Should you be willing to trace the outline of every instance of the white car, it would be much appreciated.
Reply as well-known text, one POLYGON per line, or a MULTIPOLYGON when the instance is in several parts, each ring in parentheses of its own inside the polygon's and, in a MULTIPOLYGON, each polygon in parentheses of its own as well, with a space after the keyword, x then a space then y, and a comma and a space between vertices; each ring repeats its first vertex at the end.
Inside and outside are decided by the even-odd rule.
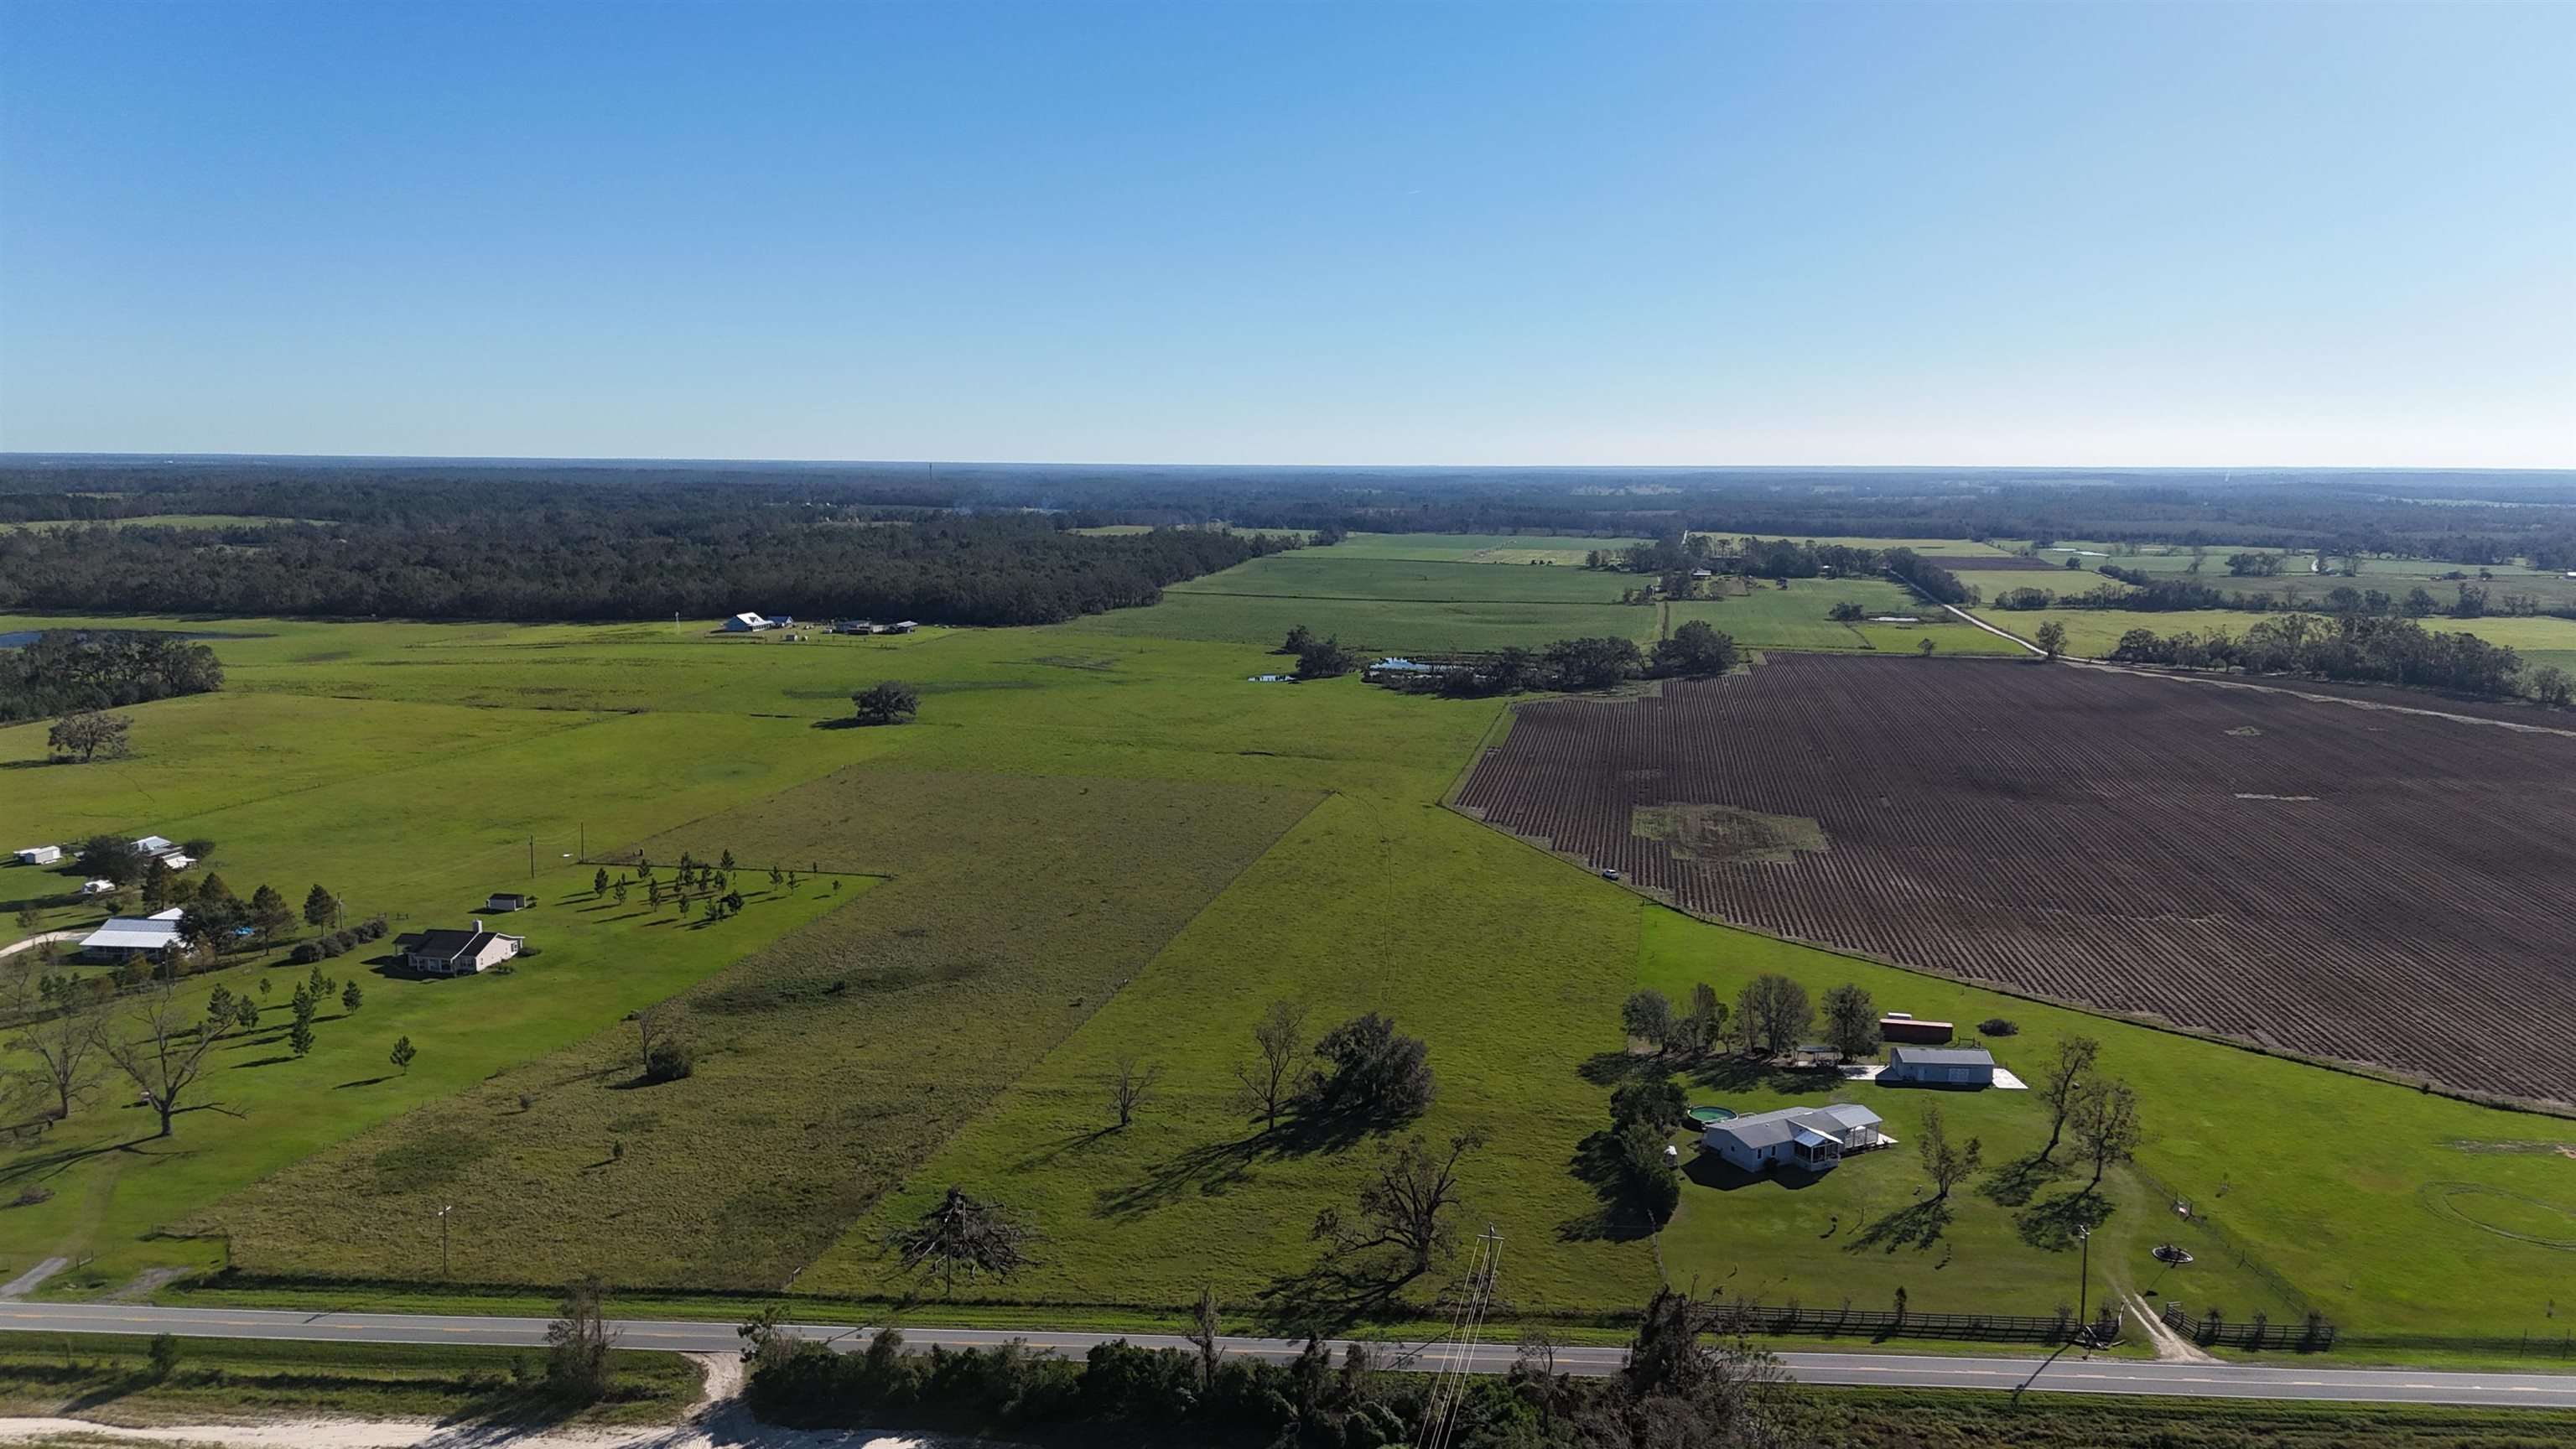
POLYGON ((101 879, 93 879, 84 883, 78 894, 86 897, 112 893, 117 889, 112 881, 101 879))

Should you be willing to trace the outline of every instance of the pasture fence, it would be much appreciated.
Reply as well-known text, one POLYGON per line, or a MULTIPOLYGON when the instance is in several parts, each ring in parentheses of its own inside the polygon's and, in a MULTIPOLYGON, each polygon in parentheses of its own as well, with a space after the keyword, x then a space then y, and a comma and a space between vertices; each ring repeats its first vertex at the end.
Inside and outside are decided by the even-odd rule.
POLYGON ((2084 1340, 2105 1344, 2117 1336, 2120 1326, 2118 1309, 2105 1305, 2086 1334, 2071 1310, 2049 1316, 1926 1312, 1907 1310, 1813 1309, 1794 1304, 1779 1307, 1736 1303, 1716 1316, 1715 1325, 1719 1332, 1752 1335, 1858 1336, 1881 1340, 1902 1337, 1965 1341, 2062 1344, 2084 1340))
POLYGON ((2312 1310, 2298 1323, 2273 1324, 2259 1311, 2243 1322, 2228 1321, 2214 1305, 2204 1318, 2187 1314, 2179 1302, 2167 1301, 2160 1312, 2161 1322, 2193 1342, 2205 1346, 2255 1349, 2290 1349, 2302 1352, 2323 1352, 2332 1349, 2337 1336, 2336 1326, 2312 1310))

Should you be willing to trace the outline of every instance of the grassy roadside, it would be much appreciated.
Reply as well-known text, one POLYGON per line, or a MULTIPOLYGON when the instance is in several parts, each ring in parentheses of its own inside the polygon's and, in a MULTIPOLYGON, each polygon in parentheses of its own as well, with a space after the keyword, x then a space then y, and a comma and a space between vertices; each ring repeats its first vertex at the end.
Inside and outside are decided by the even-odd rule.
POLYGON ((2567 1443, 2576 1433, 2576 1413, 2552 1410, 2396 1405, 2356 1405, 2054 1393, 2012 1394, 1987 1390, 1873 1389, 1815 1389, 1820 1423, 1812 1441, 1865 1449, 1960 1449, 2007 1444, 2026 1449, 2148 1449, 2335 1449, 2364 1443, 2382 1449, 2424 1449, 2475 1444, 2482 1449, 2533 1449, 2567 1443))
POLYGON ((614 1377, 608 1397, 595 1405, 569 1406, 547 1396, 540 1385, 542 1354, 502 1348, 290 1342, 192 1338, 179 1340, 176 1367, 165 1376, 153 1369, 148 1338, 115 1335, 0 1333, 0 1415, 74 1416, 122 1426, 247 1421, 290 1415, 453 1420, 512 1425, 635 1425, 671 1422, 691 1408, 703 1393, 703 1372, 696 1362, 676 1354, 618 1350, 612 1360, 614 1377))

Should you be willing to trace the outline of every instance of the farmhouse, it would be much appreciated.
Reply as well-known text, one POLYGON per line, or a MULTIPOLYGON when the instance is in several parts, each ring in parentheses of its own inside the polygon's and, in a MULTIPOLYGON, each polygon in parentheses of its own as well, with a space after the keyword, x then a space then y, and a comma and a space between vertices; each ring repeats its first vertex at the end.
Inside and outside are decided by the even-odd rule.
POLYGON ((525 938, 486 931, 478 919, 471 930, 439 929, 407 934, 397 939, 396 945, 403 953, 406 966, 419 973, 433 975, 476 974, 517 956, 523 947, 525 938))
POLYGON ((155 857, 165 856, 177 849, 176 843, 153 834, 132 841, 133 848, 140 854, 155 857))
POLYGON ((517 893, 493 893, 487 899, 484 909, 494 912, 510 912, 530 908, 537 904, 537 898, 533 895, 517 893))
POLYGON ((742 612, 732 616, 725 621, 721 629, 726 632, 749 633, 777 627, 776 622, 760 614, 749 612, 742 612))
POLYGON ((1876 1076, 1878 1083, 1985 1087, 1993 1084, 1996 1066, 1990 1052, 1980 1045, 1961 1047, 1890 1047, 1887 1066, 1876 1076))
POLYGON ((62 852, 59 846, 49 845, 16 850, 13 854, 17 863, 27 865, 48 865, 56 863, 62 858, 62 852))
POLYGON ((1703 1136, 1704 1145, 1728 1163, 1746 1172, 1760 1172, 1786 1166, 1821 1172, 1837 1164, 1844 1154, 1891 1143, 1880 1129, 1881 1116, 1857 1104, 1832 1104, 1821 1107, 1794 1107, 1737 1117, 1710 1125, 1703 1136))
POLYGON ((157 959, 179 939, 182 908, 172 908, 144 918, 112 918, 80 942, 80 949, 84 956, 101 962, 120 962, 136 958, 157 959))

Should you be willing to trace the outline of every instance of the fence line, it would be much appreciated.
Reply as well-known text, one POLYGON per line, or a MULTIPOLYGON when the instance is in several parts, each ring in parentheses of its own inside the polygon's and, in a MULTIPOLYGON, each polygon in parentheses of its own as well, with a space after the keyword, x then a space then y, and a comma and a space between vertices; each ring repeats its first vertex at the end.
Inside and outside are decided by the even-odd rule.
POLYGON ((2050 1316, 1922 1312, 1899 1310, 1810 1309, 1797 1306, 1736 1305, 1717 1316, 1716 1325, 1721 1332, 1770 1335, 1863 1336, 1874 1338, 1911 1337, 1959 1340, 2053 1344, 2075 1342, 2080 1336, 2105 1343, 2119 1333, 2118 1309, 2105 1305, 2086 1336, 2071 1312, 2050 1316))
POLYGON ((2214 1306, 2206 1318, 2196 1318, 2186 1313, 2178 1302, 2166 1301, 2160 1314, 2163 1323, 2199 1345, 2262 1349, 2282 1348, 2305 1352, 2322 1352, 2332 1349, 2337 1337, 2337 1327, 2312 1310, 2299 1324, 2274 1325, 2259 1311, 2243 1323, 2227 1321, 2214 1306))

